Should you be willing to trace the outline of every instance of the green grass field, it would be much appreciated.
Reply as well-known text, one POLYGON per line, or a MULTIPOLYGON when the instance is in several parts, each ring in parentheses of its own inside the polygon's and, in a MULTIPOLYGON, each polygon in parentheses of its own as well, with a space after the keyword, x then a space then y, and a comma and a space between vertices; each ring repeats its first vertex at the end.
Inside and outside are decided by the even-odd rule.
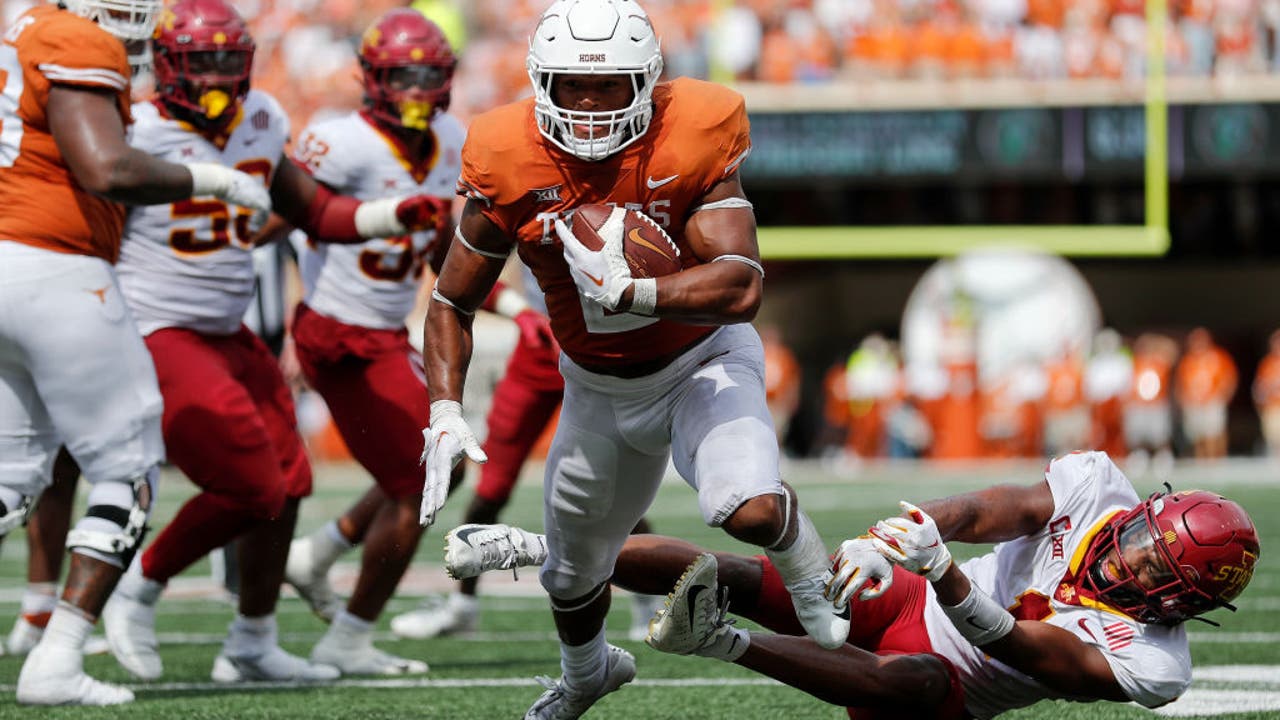
MULTIPOLYGON (((174 582, 161 604, 158 622, 166 674, 159 683, 134 683, 109 655, 88 657, 85 667, 98 678, 129 684, 139 693, 135 705, 114 709, 30 709, 17 706, 12 696, 21 660, 0 656, 0 718, 309 718, 518 718, 541 691, 533 675, 558 675, 558 656, 550 617, 533 571, 526 571, 516 583, 508 577, 486 578, 480 630, 472 636, 425 641, 396 641, 386 632, 389 614, 380 621, 379 644, 394 653, 426 659, 433 669, 425 678, 343 680, 329 686, 219 686, 209 681, 209 670, 233 611, 208 583, 208 563, 202 563, 174 582)), ((1264 548, 1254 580, 1240 601, 1240 613, 1216 612, 1221 629, 1195 624, 1190 628, 1197 675, 1191 693, 1166 714, 1232 718, 1280 718, 1280 519, 1280 468, 1246 461, 1213 466, 1180 465, 1172 479, 1176 488, 1205 487, 1223 491, 1249 508, 1262 534, 1264 548)), ((843 711, 732 665, 702 659, 667 656, 626 640, 630 603, 618 592, 609 622, 610 640, 636 653, 639 670, 637 681, 600 702, 587 717, 650 719, 841 718, 843 711)), ((869 467, 853 475, 806 463, 788 467, 786 474, 797 486, 802 502, 831 546, 895 510, 897 499, 919 500, 971 489, 992 482, 1032 482, 1039 478, 1040 464, 975 465, 943 470, 915 464, 869 467)), ((650 516, 658 532, 679 536, 714 549, 750 551, 718 531, 702 526, 692 492, 677 480, 663 486, 650 516)), ((316 494, 304 504, 298 532, 308 531, 339 511, 365 487, 358 468, 335 466, 319 468, 316 494)), ((442 529, 425 538, 412 574, 389 610, 393 613, 414 607, 422 594, 448 589, 440 564, 442 529)), ((0 560, 0 628, 7 632, 25 580, 25 537, 18 531, 6 541, 0 560)), ((324 628, 288 590, 278 612, 284 647, 306 655, 324 628)), ((1003 717, 1107 719, 1151 716, 1134 705, 1043 703, 1003 717)), ((531 528, 541 527, 539 468, 530 467, 504 520, 531 528)), ((192 490, 179 475, 167 472, 153 524, 160 526, 192 490)), ((438 525, 446 529, 458 523, 466 496, 454 498, 438 525)), ((334 570, 339 586, 350 580, 355 554, 334 570)), ((1138 483, 1140 494, 1156 488, 1154 479, 1138 483)), ((963 557, 986 548, 956 548, 963 557)))

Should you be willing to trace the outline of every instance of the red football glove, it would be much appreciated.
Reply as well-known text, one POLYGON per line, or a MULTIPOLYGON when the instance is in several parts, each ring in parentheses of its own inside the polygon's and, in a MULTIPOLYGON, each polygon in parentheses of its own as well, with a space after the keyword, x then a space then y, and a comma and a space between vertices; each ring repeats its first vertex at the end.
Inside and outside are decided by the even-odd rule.
POLYGON ((417 231, 434 229, 441 233, 445 231, 450 219, 451 201, 446 199, 424 194, 418 194, 406 198, 398 204, 395 211, 397 220, 412 232, 417 231))
POLYGON ((521 342, 536 348, 558 348, 547 317, 532 309, 525 309, 516 314, 513 320, 516 324, 521 335, 521 342))

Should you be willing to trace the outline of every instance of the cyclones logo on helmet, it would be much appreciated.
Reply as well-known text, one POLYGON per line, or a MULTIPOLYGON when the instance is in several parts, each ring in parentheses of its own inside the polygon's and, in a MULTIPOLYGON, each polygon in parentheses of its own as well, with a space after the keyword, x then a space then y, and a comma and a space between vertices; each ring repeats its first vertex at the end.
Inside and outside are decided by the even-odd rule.
POLYGON ((1175 624, 1221 606, 1235 611, 1231 603, 1250 581, 1260 550, 1257 531, 1245 510, 1238 504, 1212 492, 1193 490, 1170 494, 1156 493, 1106 526, 1086 552, 1084 586, 1103 601, 1145 623, 1175 624), (1141 570, 1124 561, 1107 566, 1108 560, 1125 556, 1125 548, 1152 548, 1159 556, 1151 559, 1161 566, 1157 583, 1144 585, 1141 570), (1117 577, 1103 571, 1103 567, 1120 569, 1117 577))
POLYGON ((204 130, 222 130, 234 119, 240 104, 248 93, 255 45, 247 25, 234 8, 224 0, 181 0, 162 13, 153 36, 157 93, 164 105, 180 119, 191 123, 204 130))
POLYGON ((416 10, 399 8, 387 12, 366 31, 362 39, 359 55, 364 80, 366 112, 382 124, 424 132, 435 114, 447 110, 449 105, 451 84, 456 61, 449 44, 439 27, 416 10))

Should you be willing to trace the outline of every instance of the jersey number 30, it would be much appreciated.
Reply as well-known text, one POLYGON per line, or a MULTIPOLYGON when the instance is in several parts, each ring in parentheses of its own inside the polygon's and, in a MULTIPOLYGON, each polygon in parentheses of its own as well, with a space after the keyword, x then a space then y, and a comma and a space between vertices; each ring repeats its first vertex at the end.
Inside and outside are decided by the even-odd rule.
MULTIPOLYGON (((172 219, 187 218, 209 218, 208 236, 203 236, 203 231, 187 228, 170 230, 169 245, 180 254, 203 254, 221 249, 231 244, 231 229, 234 229, 236 245, 246 249, 252 248, 252 229, 248 226, 253 212, 239 208, 233 223, 228 205, 222 200, 189 198, 172 204, 171 215, 172 219)), ((263 158, 238 162, 234 168, 247 174, 269 178, 272 167, 271 163, 263 158)))

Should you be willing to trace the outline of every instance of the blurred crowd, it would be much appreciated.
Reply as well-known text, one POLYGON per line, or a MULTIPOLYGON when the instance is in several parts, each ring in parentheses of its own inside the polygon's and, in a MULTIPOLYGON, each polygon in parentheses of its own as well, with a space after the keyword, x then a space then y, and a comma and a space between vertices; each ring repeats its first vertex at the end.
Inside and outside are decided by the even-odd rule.
MULTIPOLYGON (((1146 53, 1143 0, 648 0, 645 5, 661 38, 669 74, 776 83, 804 83, 877 79, 1024 78, 1134 78, 1142 76, 1146 53)), ((235 4, 250 21, 258 46, 254 82, 280 99, 299 127, 320 110, 346 111, 360 102, 354 53, 363 29, 388 8, 411 3, 443 28, 461 59, 454 94, 454 110, 464 118, 528 93, 524 62, 528 36, 546 0, 236 0, 235 4)), ((1168 72, 1201 76, 1264 73, 1279 65, 1280 0, 1169 0, 1165 38, 1168 72)), ((4 0, 4 19, 6 23, 37 0, 4 0)))
POLYGON ((1110 328, 1099 332, 1088 352, 1065 355, 1038 366, 1022 366, 1009 376, 979 383, 976 366, 965 364, 932 369, 904 368, 896 344, 877 334, 866 337, 848 357, 828 368, 823 383, 823 429, 818 442, 821 454, 853 460, 883 457, 919 457, 943 459, 990 457, 1048 457, 1083 448, 1103 449, 1116 458, 1128 457, 1133 467, 1160 470, 1177 455, 1209 460, 1228 454, 1229 409, 1238 392, 1247 393, 1258 416, 1265 453, 1280 461, 1280 329, 1271 335, 1267 351, 1253 373, 1251 386, 1239 389, 1241 370, 1230 354, 1214 341, 1211 331, 1200 326, 1180 337, 1150 331, 1128 340, 1110 328))

